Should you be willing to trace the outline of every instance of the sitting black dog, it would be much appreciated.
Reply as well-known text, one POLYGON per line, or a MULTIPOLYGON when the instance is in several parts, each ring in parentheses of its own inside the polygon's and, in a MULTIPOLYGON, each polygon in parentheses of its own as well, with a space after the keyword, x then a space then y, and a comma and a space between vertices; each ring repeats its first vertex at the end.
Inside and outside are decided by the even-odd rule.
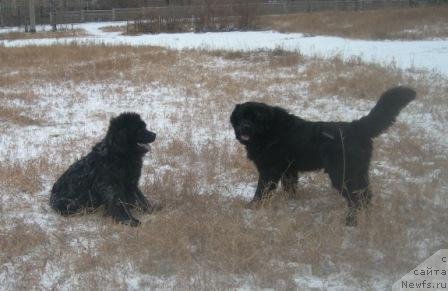
POLYGON ((313 122, 302 119, 291 114, 279 107, 273 107, 262 103, 250 102, 236 105, 231 115, 230 121, 234 129, 237 140, 246 147, 248 158, 254 162, 259 173, 258 185, 251 205, 261 200, 267 192, 276 188, 276 184, 281 180, 283 189, 287 191, 296 191, 298 172, 318 170, 323 168, 330 178, 333 186, 341 192, 348 202, 349 211, 346 220, 346 225, 357 225, 357 212, 363 205, 368 206, 372 195, 369 189, 369 167, 372 151, 372 139, 380 134, 393 124, 401 109, 414 99, 416 95, 414 90, 404 87, 395 87, 385 92, 367 116, 351 122, 313 122))
POLYGON ((146 212, 152 211, 152 206, 138 188, 138 182, 141 174, 142 158, 150 149, 149 144, 155 140, 156 134, 147 130, 146 125, 137 113, 124 113, 111 120, 105 139, 95 145, 90 153, 73 164, 55 183, 51 191, 50 206, 64 216, 76 213, 84 209, 88 210, 95 209, 104 204, 106 213, 110 215, 118 222, 135 226, 141 223, 131 215, 130 208, 137 207, 146 212))

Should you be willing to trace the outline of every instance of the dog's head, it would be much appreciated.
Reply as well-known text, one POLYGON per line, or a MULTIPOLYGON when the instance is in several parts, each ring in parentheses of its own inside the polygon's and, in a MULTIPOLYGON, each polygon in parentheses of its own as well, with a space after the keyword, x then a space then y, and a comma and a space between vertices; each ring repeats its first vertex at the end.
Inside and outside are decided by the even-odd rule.
POLYGON ((107 134, 105 140, 108 150, 113 152, 124 153, 135 153, 143 155, 147 153, 150 149, 150 145, 156 138, 156 134, 147 130, 145 122, 141 120, 140 115, 136 113, 130 113, 126 112, 121 114, 117 117, 111 119, 107 134))
POLYGON ((230 117, 230 121, 235 132, 236 139, 241 143, 245 145, 257 142, 269 140, 277 135, 275 131, 278 126, 280 121, 289 114, 285 110, 278 107, 274 107, 263 103, 253 102, 247 102, 245 103, 236 105, 230 117))

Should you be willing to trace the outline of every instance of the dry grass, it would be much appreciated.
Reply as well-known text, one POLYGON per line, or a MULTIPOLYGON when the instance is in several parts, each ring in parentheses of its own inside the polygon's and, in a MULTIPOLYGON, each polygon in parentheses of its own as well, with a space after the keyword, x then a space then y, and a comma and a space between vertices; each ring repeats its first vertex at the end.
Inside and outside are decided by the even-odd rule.
POLYGON ((17 108, 5 107, 1 107, 0 110, 0 121, 7 122, 9 122, 13 124, 22 125, 40 125, 41 121, 40 120, 28 117, 23 111, 17 108))
POLYGON ((32 194, 37 192, 42 189, 42 183, 41 178, 43 173, 47 173, 50 169, 48 160, 44 158, 40 158, 42 159, 28 161, 24 164, 20 164, 11 162, 3 162, 0 168, 0 173, 1 181, 2 186, 9 189, 9 191, 13 191, 17 193, 21 193, 32 194))
MULTIPOLYGON (((27 105, 32 105, 34 102, 36 97, 34 93, 30 91, 18 91, 14 92, 8 92, 6 95, 4 92, 0 92, 0 121, 6 122, 11 124, 15 124, 20 126, 29 125, 41 125, 43 121, 36 117, 32 117, 30 113, 26 108, 28 106, 18 106, 17 103, 10 103, 15 101, 16 102, 23 103, 27 105)), ((10 79, 7 75, 4 82, 0 77, 0 83, 8 83, 10 79)))
POLYGON ((103 32, 120 32, 125 33, 126 31, 126 26, 122 25, 111 25, 109 26, 100 27, 103 32))
POLYGON ((72 30, 51 31, 41 31, 34 33, 16 32, 0 33, 0 40, 10 40, 27 39, 31 39, 54 38, 60 38, 75 37, 88 36, 87 32, 83 29, 70 29, 72 30))
MULTIPOLYGON (((344 283, 355 288, 370 288, 379 274, 388 284, 414 267, 421 259, 446 245, 447 237, 444 221, 448 220, 442 196, 447 161, 443 151, 428 144, 423 133, 412 131, 411 124, 398 122, 386 137, 377 139, 374 156, 372 182, 375 195, 370 216, 362 215, 357 229, 344 228, 345 202, 333 189, 324 173, 304 175, 298 200, 292 200, 279 190, 260 211, 247 210, 234 185, 252 185, 256 180, 255 168, 246 158, 243 148, 233 140, 228 117, 235 103, 250 99, 282 105, 298 114, 310 108, 321 110, 317 120, 339 109, 317 105, 323 96, 341 96, 341 106, 356 107, 357 102, 372 102, 387 87, 398 84, 409 84, 419 91, 418 103, 430 111, 440 124, 445 124, 448 95, 446 78, 421 72, 403 72, 392 66, 384 68, 355 59, 344 61, 337 57, 331 60, 311 59, 283 51, 248 53, 237 52, 173 51, 155 48, 61 46, 55 47, 0 48, 1 75, 0 79, 1 103, 9 106, 1 116, 14 116, 1 119, 6 126, 0 133, 5 138, 15 134, 20 146, 2 142, 0 174, 1 187, 0 206, 0 282, 8 289, 104 289, 149 288, 182 289, 224 289, 248 286, 286 290, 298 288, 296 280, 311 275, 326 279, 325 288, 340 286, 341 282, 334 274, 339 274, 349 281, 344 283), (137 230, 114 224, 111 219, 103 217, 101 212, 64 218, 58 216, 46 205, 51 185, 61 172, 104 134, 96 124, 107 125, 110 107, 83 111, 83 123, 75 118, 80 104, 88 104, 90 94, 124 111, 130 103, 143 113, 151 129, 159 118, 166 121, 157 127, 158 139, 154 147, 150 164, 145 166, 141 182, 143 192, 165 206, 161 212, 147 216, 136 213, 144 223, 137 230), (15 109, 40 118, 49 130, 61 129, 41 141, 21 134, 30 124, 16 121, 15 109), (39 157, 16 157, 21 145, 39 157), (101 88, 96 91, 82 91, 88 86, 101 88), (65 88, 64 96, 59 97, 59 88, 65 88), (150 92, 165 89, 159 96, 150 92), (46 85, 53 89, 41 91, 46 85)), ((421 109, 416 105, 410 109, 418 115, 421 109)))
POLYGON ((306 13, 283 16, 265 16, 258 18, 255 22, 255 27, 266 29, 273 29, 282 32, 298 32, 322 35, 330 35, 354 38, 369 39, 419 39, 439 37, 448 37, 448 5, 439 5, 441 6, 400 9, 393 9, 366 11, 339 11, 306 13))
MULTIPOLYGON (((448 5, 442 4, 437 6, 406 8, 395 8, 375 10, 349 11, 334 11, 303 13, 287 15, 266 16, 250 17, 249 26, 254 29, 271 29, 283 32, 298 32, 313 35, 330 35, 353 38, 368 39, 398 39, 411 40, 431 38, 444 38, 448 37, 448 5)), ((132 35, 142 33, 142 31, 133 32, 134 26, 129 24, 129 27, 123 26, 108 26, 101 29, 106 32, 119 32, 132 35)), ((177 24, 170 29, 174 31, 195 31, 191 26, 190 20, 185 23, 177 24)), ((159 31, 160 27, 156 30, 152 31, 154 33, 159 31)), ((197 31, 208 30, 206 29, 200 29, 197 31)), ((238 27, 238 25, 233 25, 233 27, 238 27)))

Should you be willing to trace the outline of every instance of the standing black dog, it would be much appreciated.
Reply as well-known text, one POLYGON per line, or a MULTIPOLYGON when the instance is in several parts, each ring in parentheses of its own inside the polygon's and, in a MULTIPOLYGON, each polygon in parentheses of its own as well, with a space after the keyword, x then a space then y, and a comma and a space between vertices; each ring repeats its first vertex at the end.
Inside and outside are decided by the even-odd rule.
POLYGON ((268 191, 275 189, 280 178, 284 191, 296 191, 298 175, 299 171, 311 171, 323 168, 330 178, 333 186, 341 192, 347 201, 349 209, 346 219, 346 225, 357 225, 357 212, 363 205, 368 206, 372 195, 369 189, 369 167, 372 151, 372 139, 380 134, 393 124, 401 109, 414 99, 416 95, 414 90, 404 87, 395 87, 385 92, 367 116, 351 122, 310 122, 290 114, 285 110, 279 107, 273 107, 262 103, 250 102, 236 105, 231 115, 230 121, 234 129, 237 140, 246 147, 248 158, 254 162, 259 172, 258 186, 251 204, 260 201, 268 191))
POLYGON ((131 215, 130 208, 137 207, 148 213, 153 209, 138 187, 138 182, 141 174, 142 158, 150 149, 149 144, 155 140, 156 134, 147 130, 146 125, 137 113, 123 113, 117 117, 111 120, 105 139, 95 145, 90 153, 73 164, 55 183, 51 191, 50 206, 64 216, 76 213, 84 209, 95 209, 104 204, 106 213, 110 215, 118 222, 135 226, 141 223, 131 215))

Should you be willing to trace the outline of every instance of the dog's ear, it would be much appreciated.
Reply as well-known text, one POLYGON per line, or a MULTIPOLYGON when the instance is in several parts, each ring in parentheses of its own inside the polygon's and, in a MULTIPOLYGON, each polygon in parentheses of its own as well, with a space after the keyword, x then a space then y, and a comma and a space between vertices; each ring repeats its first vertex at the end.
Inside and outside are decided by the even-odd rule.
POLYGON ((231 124, 234 125, 237 123, 237 113, 239 109, 240 111, 241 104, 236 104, 231 114, 230 119, 231 124))
POLYGON ((106 143, 108 151, 117 152, 125 152, 128 144, 126 130, 124 129, 119 129, 115 127, 111 127, 113 128, 110 128, 108 133, 106 137, 106 143))
POLYGON ((256 121, 262 124, 269 123, 270 118, 271 120, 271 115, 270 110, 259 110, 255 112, 255 117, 256 121))
POLYGON ((271 107, 271 115, 270 124, 273 126, 282 126, 280 127, 286 126, 289 120, 289 113, 284 109, 280 107, 271 107))
POLYGON ((255 116, 257 124, 259 124, 263 126, 264 130, 268 131, 269 130, 271 129, 275 122, 276 115, 275 112, 274 107, 269 106, 267 107, 262 109, 255 112, 255 116))
POLYGON ((236 104, 234 108, 232 113, 236 113, 237 112, 240 110, 241 110, 241 104, 236 104))

